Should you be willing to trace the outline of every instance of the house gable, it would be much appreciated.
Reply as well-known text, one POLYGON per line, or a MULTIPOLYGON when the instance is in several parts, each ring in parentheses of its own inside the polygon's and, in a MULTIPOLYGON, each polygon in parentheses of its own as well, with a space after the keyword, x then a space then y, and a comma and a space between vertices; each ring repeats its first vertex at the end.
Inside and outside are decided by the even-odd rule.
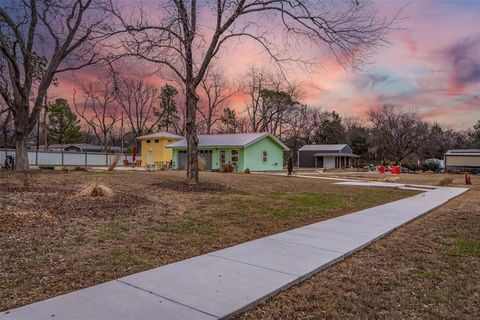
POLYGON ((244 169, 248 169, 251 171, 274 171, 283 169, 283 157, 284 149, 281 144, 269 135, 264 136, 264 137, 245 147, 244 152, 244 161, 243 165, 244 169), (264 158, 264 152, 266 152, 266 158, 264 158))

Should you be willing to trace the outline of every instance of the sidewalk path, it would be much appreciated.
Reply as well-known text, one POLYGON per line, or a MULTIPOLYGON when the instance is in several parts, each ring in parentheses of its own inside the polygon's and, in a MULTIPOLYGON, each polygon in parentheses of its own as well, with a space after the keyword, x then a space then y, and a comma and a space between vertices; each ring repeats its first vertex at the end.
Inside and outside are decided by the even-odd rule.
MULTIPOLYGON (((414 219, 426 213, 469 190, 464 188, 430 187, 422 194, 324 221, 168 265, 143 272, 1 313, 0 320, 47 319, 89 320, 94 319, 117 320, 136 319, 214 319, 225 318, 248 309, 280 291, 318 272, 414 219)), ((340 182, 344 184, 358 184, 358 182, 340 182)))

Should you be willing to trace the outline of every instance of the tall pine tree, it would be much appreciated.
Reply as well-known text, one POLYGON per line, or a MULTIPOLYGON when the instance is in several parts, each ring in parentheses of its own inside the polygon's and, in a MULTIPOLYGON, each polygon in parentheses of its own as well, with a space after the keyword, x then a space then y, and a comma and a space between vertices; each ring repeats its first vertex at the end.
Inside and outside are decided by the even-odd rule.
POLYGON ((80 130, 80 122, 77 118, 76 114, 72 112, 66 100, 64 99, 56 99, 55 103, 48 105, 47 109, 49 113, 48 137, 51 142, 61 144, 77 143, 82 141, 82 134, 80 130))

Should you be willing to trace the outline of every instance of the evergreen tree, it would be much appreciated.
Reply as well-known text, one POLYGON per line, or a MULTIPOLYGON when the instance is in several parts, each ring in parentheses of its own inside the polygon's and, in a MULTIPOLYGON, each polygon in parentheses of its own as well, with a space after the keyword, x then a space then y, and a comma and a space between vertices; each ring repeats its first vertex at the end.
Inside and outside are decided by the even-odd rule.
POLYGON ((159 131, 163 128, 168 132, 170 128, 174 128, 177 123, 178 123, 179 119, 177 107, 177 104, 174 97, 178 94, 178 90, 174 87, 168 84, 167 84, 161 88, 160 103, 161 110, 155 114, 161 119, 158 125, 159 131))
POLYGON ((48 105, 47 110, 49 113, 48 137, 51 142, 60 144, 77 143, 82 141, 82 134, 80 130, 80 122, 77 118, 76 114, 72 112, 66 100, 64 99, 56 99, 55 103, 48 105))
POLYGON ((223 109, 223 114, 220 119, 221 123, 224 125, 224 129, 222 131, 225 133, 236 133, 237 121, 236 111, 227 107, 223 109))
POLYGON ((342 123, 342 119, 339 114, 334 111, 325 117, 321 123, 315 134, 314 139, 315 143, 322 144, 339 144, 345 142, 345 128, 342 123))

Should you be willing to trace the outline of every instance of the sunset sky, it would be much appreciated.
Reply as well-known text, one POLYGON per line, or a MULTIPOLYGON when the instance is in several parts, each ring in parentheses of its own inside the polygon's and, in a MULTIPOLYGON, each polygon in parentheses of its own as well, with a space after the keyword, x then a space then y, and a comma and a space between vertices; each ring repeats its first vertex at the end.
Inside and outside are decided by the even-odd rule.
MULTIPOLYGON (((405 108, 414 109, 430 122, 438 122, 447 128, 466 129, 473 126, 480 117, 480 0, 423 0, 409 1, 383 0, 376 2, 381 12, 391 14, 406 5, 397 24, 398 30, 392 31, 389 36, 390 45, 379 48, 372 58, 372 63, 364 66, 363 71, 355 71, 342 68, 331 58, 322 56, 321 65, 307 71, 301 68, 291 69, 288 74, 290 80, 300 84, 305 95, 303 101, 314 106, 319 106, 324 110, 335 110, 343 116, 355 117, 360 116, 371 107, 384 103, 402 104, 405 108)), ((270 68, 271 63, 262 52, 261 48, 247 42, 242 42, 224 51, 220 59, 220 66, 228 79, 239 79, 246 73, 249 65, 270 68)), ((74 84, 70 76, 65 75, 58 88, 52 90, 52 94, 61 96, 70 95, 74 84)), ((77 74, 75 79, 85 81, 97 78, 96 70, 89 69, 77 74)), ((231 102, 238 107, 244 104, 243 98, 239 96, 231 102)), ((307 55, 315 55, 315 47, 307 55)))

